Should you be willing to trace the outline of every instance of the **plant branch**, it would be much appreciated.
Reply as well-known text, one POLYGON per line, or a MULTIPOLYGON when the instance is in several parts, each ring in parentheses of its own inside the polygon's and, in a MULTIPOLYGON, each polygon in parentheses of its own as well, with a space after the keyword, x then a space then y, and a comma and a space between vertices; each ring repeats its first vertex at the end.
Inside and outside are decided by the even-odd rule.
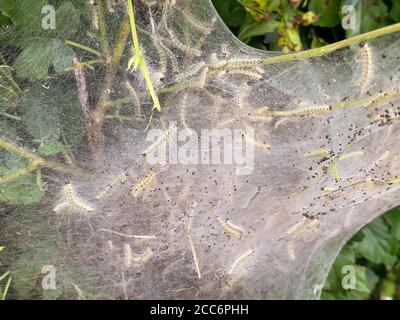
POLYGON ((360 42, 369 40, 400 31, 400 23, 392 25, 359 35, 350 38, 328 45, 318 48, 308 50, 285 55, 281 55, 273 57, 269 57, 264 59, 264 64, 267 65, 274 64, 291 61, 311 58, 321 56, 352 45, 360 42))

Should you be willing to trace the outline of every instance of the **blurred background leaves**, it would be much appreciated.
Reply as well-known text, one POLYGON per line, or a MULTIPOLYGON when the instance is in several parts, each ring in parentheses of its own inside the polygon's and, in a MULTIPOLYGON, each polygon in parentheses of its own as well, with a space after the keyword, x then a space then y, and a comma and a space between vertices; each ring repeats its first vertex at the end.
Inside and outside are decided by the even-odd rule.
MULTIPOLYGON (((293 52, 318 47, 345 39, 352 36, 374 30, 400 21, 400 0, 219 0, 213 0, 214 5, 224 21, 234 34, 245 43, 256 48, 273 51, 293 52), (354 28, 350 29, 342 27, 342 23, 349 17, 347 12, 342 8, 347 5, 353 6, 355 19, 354 28)), ((327 279, 322 294, 322 299, 400 299, 400 208, 395 208, 372 222, 356 234, 346 245, 338 256, 327 279), (356 280, 354 288, 343 289, 342 282, 347 273, 346 266, 353 266, 356 280)))

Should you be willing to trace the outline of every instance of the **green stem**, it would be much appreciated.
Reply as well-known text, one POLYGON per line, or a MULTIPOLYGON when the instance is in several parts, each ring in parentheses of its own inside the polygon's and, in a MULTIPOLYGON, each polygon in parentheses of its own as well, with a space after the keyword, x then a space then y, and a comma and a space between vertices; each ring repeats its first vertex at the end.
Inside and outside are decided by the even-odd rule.
POLYGON ((82 44, 74 42, 70 40, 65 40, 65 44, 75 47, 76 47, 83 50, 93 54, 97 56, 101 57, 101 53, 98 51, 82 44))
POLYGON ((101 0, 97 2, 97 11, 99 24, 100 38, 100 44, 103 51, 106 57, 110 57, 110 47, 107 32, 107 28, 105 20, 104 11, 104 0, 101 0))
POLYGON ((12 278, 12 275, 10 274, 2 296, 1 299, 1 300, 5 300, 10 286, 12 278))
POLYGON ((376 38, 396 32, 400 31, 400 22, 389 26, 366 33, 349 38, 329 45, 318 48, 308 50, 285 55, 280 55, 278 56, 265 58, 264 64, 268 65, 291 61, 311 58, 321 56, 352 45, 358 43, 376 38))
MULTIPOLYGON (((23 91, 21 89, 10 73, 5 69, 7 68, 0 68, 0 74, 4 76, 8 81, 15 91, 19 93, 23 91)), ((0 61, 3 63, 1 64, 7 65, 5 60, 3 56, 0 51, 0 61)))
POLYGON ((136 27, 134 12, 132 2, 132 0, 128 0, 128 10, 130 21, 132 37, 133 42, 135 51, 135 58, 138 62, 139 69, 144 77, 147 87, 152 98, 154 104, 154 108, 161 112, 161 107, 160 102, 151 80, 146 64, 141 52, 136 27))
POLYGON ((80 174, 79 169, 72 167, 45 159, 21 147, 15 145, 1 138, 0 139, 0 147, 8 151, 19 155, 37 164, 37 166, 45 167, 52 170, 61 172, 69 174, 80 174))
POLYGON ((93 65, 101 62, 101 60, 99 59, 96 59, 92 60, 86 61, 76 64, 75 64, 71 66, 66 68, 65 70, 66 72, 71 71, 77 68, 81 67, 85 67, 85 66, 93 69, 93 67, 90 67, 93 65))

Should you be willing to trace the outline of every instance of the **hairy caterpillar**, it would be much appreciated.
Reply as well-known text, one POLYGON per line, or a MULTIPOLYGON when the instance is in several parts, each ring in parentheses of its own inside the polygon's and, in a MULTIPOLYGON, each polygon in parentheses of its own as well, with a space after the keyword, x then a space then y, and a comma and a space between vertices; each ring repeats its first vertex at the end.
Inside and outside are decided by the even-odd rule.
POLYGON ((320 158, 324 158, 329 156, 332 154, 332 150, 328 149, 321 149, 319 150, 308 152, 303 155, 305 159, 320 158))
POLYGON ((162 144, 168 140, 171 135, 175 134, 177 130, 177 128, 173 128, 173 130, 166 130, 166 131, 162 137, 161 137, 147 148, 147 149, 142 152, 142 155, 145 155, 149 153, 154 151, 156 149, 162 144))
POLYGON ((151 170, 144 178, 133 187, 131 193, 134 198, 138 197, 139 194, 147 188, 153 183, 157 176, 157 172, 156 172, 153 170, 151 170))
POLYGON ((257 189, 257 191, 251 196, 246 205, 244 208, 244 209, 248 209, 254 200, 260 195, 261 191, 261 186, 258 186, 257 189))
POLYGON ((359 157, 364 155, 364 152, 362 151, 355 151, 353 152, 347 153, 343 155, 342 154, 341 160, 355 158, 355 157, 359 157))
POLYGON ((127 90, 132 101, 136 107, 135 112, 136 115, 140 116, 141 114, 141 102, 138 94, 131 84, 127 81, 123 83, 125 84, 124 85, 127 90))
POLYGON ((263 150, 269 150, 271 147, 267 144, 263 142, 260 142, 255 139, 254 139, 248 135, 246 131, 244 131, 243 134, 244 137, 247 142, 253 145, 258 149, 263 150))
POLYGON ((263 63, 263 59, 258 58, 255 58, 251 59, 234 59, 228 60, 227 67, 230 68, 240 68, 251 67, 264 64, 263 63))
POLYGON ((204 85, 205 85, 206 79, 209 69, 207 66, 206 69, 205 67, 199 77, 199 85, 200 89, 203 89, 204 85))
POLYGON ((250 70, 240 69, 233 69, 235 70, 230 70, 226 72, 226 74, 231 75, 241 75, 246 76, 252 78, 256 78, 254 79, 260 80, 263 78, 262 74, 250 70))
POLYGON ((373 72, 373 68, 372 53, 371 49, 367 43, 364 43, 361 49, 361 77, 359 81, 359 85, 361 90, 361 94, 363 94, 369 85, 371 77, 373 72))
POLYGON ((367 103, 367 107, 372 107, 388 101, 391 100, 399 94, 399 92, 397 88, 391 88, 371 98, 371 100, 367 103))
MULTIPOLYGON (((182 12, 183 16, 191 23, 191 25, 198 29, 200 31, 207 35, 211 33, 213 29, 213 27, 203 22, 198 20, 190 14, 190 12, 185 8, 182 12)), ((211 20, 212 24, 214 24, 216 20, 216 18, 215 17, 211 20)))
POLYGON ((319 219, 315 218, 310 218, 303 216, 301 220, 289 229, 286 233, 287 235, 291 235, 295 236, 296 234, 300 234, 304 232, 309 229, 311 229, 315 227, 319 228, 319 219))
POLYGON ((230 269, 229 270, 228 274, 231 275, 233 274, 239 264, 241 263, 250 256, 254 254, 254 250, 252 249, 249 250, 245 252, 236 259, 235 260, 232 265, 230 269))
POLYGON ((292 240, 289 240, 287 243, 287 248, 288 256, 291 261, 294 261, 296 259, 294 249, 294 244, 292 240))
POLYGON ((172 70, 175 72, 179 69, 178 62, 176 57, 174 53, 159 40, 157 40, 157 43, 159 47, 165 51, 169 57, 172 65, 172 70))
POLYGON ((106 196, 108 195, 111 190, 115 187, 117 187, 117 185, 126 183, 128 179, 127 173, 123 175, 119 176, 117 179, 110 184, 96 196, 96 200, 101 200, 106 196))
POLYGON ((224 59, 220 60, 217 58, 217 54, 216 53, 212 53, 210 57, 210 65, 212 69, 218 69, 222 68, 227 65, 228 61, 224 59))
POLYGON ((165 75, 167 71, 167 59, 166 54, 163 50, 163 48, 159 45, 161 41, 157 40, 159 39, 155 37, 157 36, 153 34, 151 36, 157 51, 159 58, 159 65, 160 69, 159 72, 163 75, 165 75))
POLYGON ((200 269, 199 264, 199 263, 196 251, 191 237, 189 235, 189 241, 192 253, 193 258, 195 265, 196 272, 198 277, 198 279, 200 279, 202 278, 200 269))
POLYGON ((148 247, 142 254, 136 255, 131 257, 131 260, 134 262, 140 263, 144 263, 148 261, 152 255, 153 253, 153 251, 149 248, 148 247))
POLYGON ((124 244, 124 264, 125 268, 129 268, 131 266, 132 260, 132 250, 130 245, 128 244, 124 244))
POLYGON ((227 219, 218 218, 217 220, 218 222, 224 230, 226 235, 229 237, 231 237, 231 236, 239 239, 243 239, 244 237, 244 232, 242 228, 234 224, 227 219))
POLYGON ((97 231, 100 232, 108 233, 123 237, 127 238, 138 239, 154 239, 158 238, 156 236, 140 235, 131 235, 118 232, 113 230, 107 229, 101 229, 97 231))
POLYGON ((75 193, 73 185, 71 183, 64 186, 64 192, 68 201, 72 206, 87 212, 91 212, 94 211, 94 208, 89 205, 85 204, 75 193))
POLYGON ((205 62, 203 61, 200 62, 190 66, 189 70, 186 72, 181 73, 176 77, 176 81, 179 82, 180 82, 185 79, 190 78, 194 76, 199 73, 201 69, 205 66, 205 62))
POLYGON ((320 106, 310 107, 302 109, 297 109, 289 111, 266 111, 265 114, 267 116, 288 117, 295 116, 307 116, 322 115, 332 110, 331 106, 326 105, 324 106, 320 106))
POLYGON ((173 45, 182 51, 186 53, 194 56, 199 57, 203 54, 203 52, 199 50, 188 46, 179 41, 172 31, 167 28, 168 33, 170 37, 171 41, 173 45))

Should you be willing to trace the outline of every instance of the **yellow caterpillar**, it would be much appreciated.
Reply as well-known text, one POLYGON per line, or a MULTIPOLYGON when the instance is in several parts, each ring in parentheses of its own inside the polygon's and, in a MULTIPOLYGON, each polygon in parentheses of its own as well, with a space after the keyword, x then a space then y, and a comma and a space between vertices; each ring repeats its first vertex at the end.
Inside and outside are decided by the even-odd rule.
POLYGON ((263 150, 269 150, 271 147, 267 144, 263 142, 260 142, 255 139, 254 139, 247 134, 248 133, 244 131, 243 134, 244 137, 247 142, 255 146, 256 149, 263 150))
POLYGON ((131 266, 132 258, 132 250, 130 245, 128 244, 124 244, 124 264, 125 268, 129 268, 131 266))
POLYGON ((156 236, 140 235, 132 235, 126 234, 112 230, 108 229, 100 229, 99 232, 102 232, 112 234, 123 237, 127 238, 136 239, 154 239, 158 238, 156 236))
POLYGON ((157 176, 157 174, 155 171, 151 170, 142 180, 133 187, 131 193, 134 198, 138 197, 140 193, 150 186, 153 183, 157 176))
POLYGON ((75 193, 73 185, 71 183, 64 186, 64 192, 68 201, 72 206, 87 212, 91 212, 94 211, 94 208, 84 203, 75 193))
POLYGON ((128 176, 125 174, 120 176, 103 190, 96 196, 96 200, 101 200, 110 193, 110 192, 113 188, 118 186, 119 184, 123 184, 128 180, 128 176))
POLYGON ((145 155, 153 151, 159 147, 162 143, 166 142, 168 138, 172 135, 176 133, 177 129, 178 128, 173 128, 173 130, 166 130, 163 136, 161 137, 147 148, 147 149, 142 152, 142 155, 145 155))
POLYGON ((304 232, 307 230, 311 229, 316 227, 319 228, 319 219, 315 218, 308 218, 303 216, 301 220, 289 229, 286 234, 289 235, 295 236, 304 232))
POLYGON ((391 88, 371 98, 371 100, 367 103, 367 107, 372 107, 391 100, 399 94, 399 92, 397 88, 391 88))
POLYGON ((250 70, 240 69, 233 69, 235 70, 230 70, 226 72, 227 74, 232 75, 241 75, 246 76, 252 78, 256 78, 254 79, 260 80, 263 78, 262 74, 250 70))
POLYGON ((203 53, 203 52, 199 50, 188 46, 179 41, 173 33, 168 28, 168 33, 170 37, 172 44, 176 45, 174 46, 176 47, 182 51, 188 54, 193 55, 197 57, 200 57, 203 53))
POLYGON ((362 46, 361 51, 361 77, 359 81, 359 85, 361 90, 362 95, 365 92, 369 85, 373 70, 372 52, 371 49, 367 43, 366 43, 362 46))
POLYGON ((332 154, 332 150, 328 149, 321 149, 319 150, 313 151, 303 154, 304 158, 308 159, 317 158, 324 158, 329 156, 332 154))
POLYGON ((190 78, 194 76, 199 73, 201 69, 205 66, 205 62, 203 61, 202 61, 198 63, 190 66, 188 71, 186 72, 181 73, 176 77, 176 81, 179 82, 185 79, 190 78))
MULTIPOLYGON (((200 31, 207 35, 211 33, 213 29, 213 27, 203 22, 198 20, 190 14, 187 9, 184 9, 182 12, 183 16, 191 23, 191 25, 198 29, 200 31)), ((215 17, 211 20, 212 24, 214 24, 216 20, 216 18, 215 17)))
POLYGON ((199 279, 203 278, 202 277, 199 265, 197 254, 191 237, 189 235, 189 241, 192 253, 193 259, 194 259, 195 267, 198 278, 199 279))
POLYGON ((250 256, 254 254, 254 250, 252 249, 249 250, 245 252, 236 259, 235 260, 232 265, 230 269, 229 270, 228 274, 231 275, 233 274, 239 264, 241 263, 250 256))
POLYGON ((148 261, 152 255, 153 253, 153 252, 149 247, 148 249, 143 252, 144 253, 137 255, 131 257, 132 261, 140 263, 144 263, 148 261))
POLYGON ((331 111, 331 107, 327 105, 323 105, 325 106, 320 106, 310 107, 302 109, 298 109, 287 111, 268 111, 264 112, 265 116, 288 117, 295 116, 309 116, 322 115, 330 111, 331 111))
POLYGON ((231 236, 239 239, 243 239, 244 237, 244 232, 242 228, 236 225, 235 225, 227 219, 223 219, 219 218, 217 220, 218 222, 224 230, 226 235, 230 237, 232 237, 231 236))

